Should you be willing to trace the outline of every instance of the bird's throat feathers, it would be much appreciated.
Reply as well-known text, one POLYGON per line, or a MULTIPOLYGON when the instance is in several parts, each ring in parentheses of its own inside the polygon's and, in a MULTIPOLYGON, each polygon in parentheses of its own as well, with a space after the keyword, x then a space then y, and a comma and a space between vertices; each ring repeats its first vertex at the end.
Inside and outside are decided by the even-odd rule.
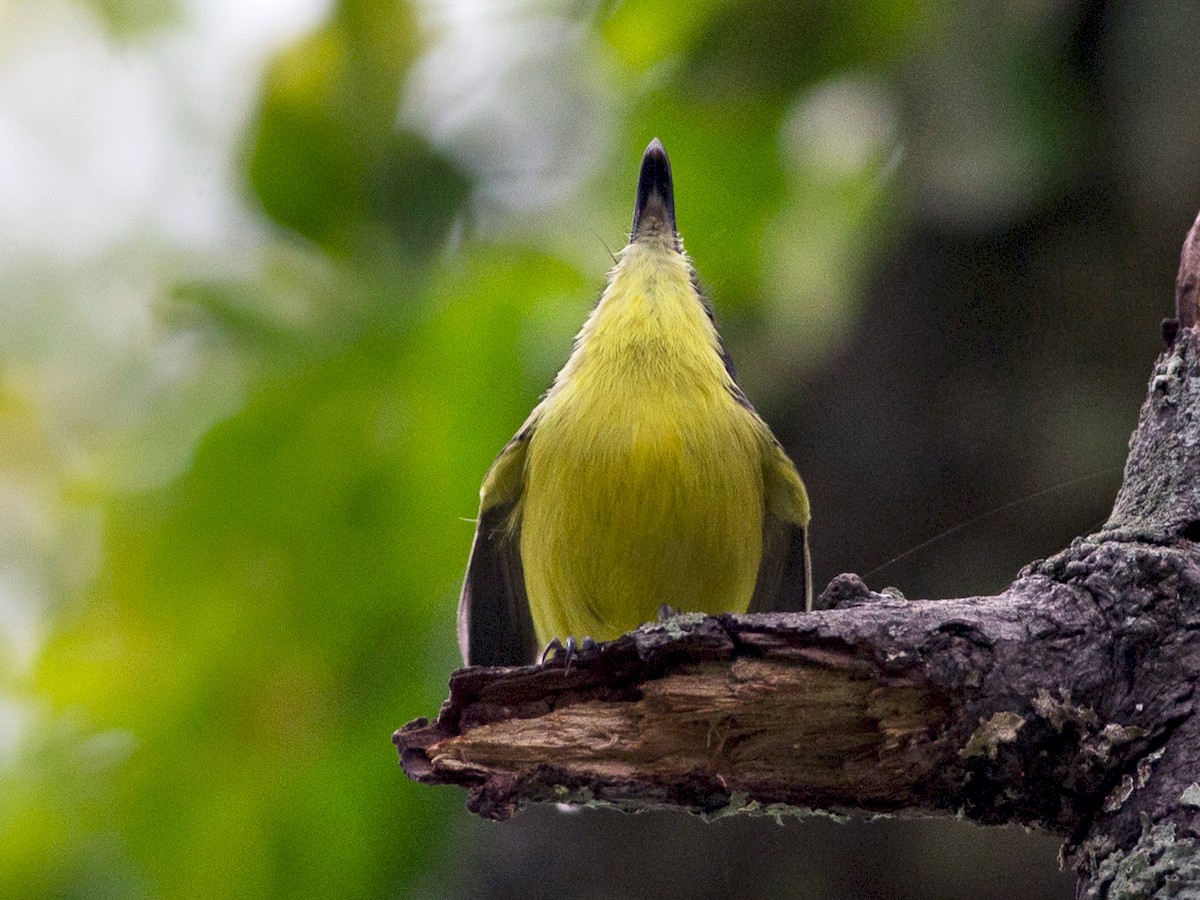
POLYGON ((574 379, 619 379, 626 384, 640 382, 668 389, 674 381, 724 391, 733 384, 723 364, 720 338, 696 286, 690 262, 674 236, 654 235, 637 239, 622 250, 604 293, 579 333, 573 353, 558 377, 555 389, 574 379))

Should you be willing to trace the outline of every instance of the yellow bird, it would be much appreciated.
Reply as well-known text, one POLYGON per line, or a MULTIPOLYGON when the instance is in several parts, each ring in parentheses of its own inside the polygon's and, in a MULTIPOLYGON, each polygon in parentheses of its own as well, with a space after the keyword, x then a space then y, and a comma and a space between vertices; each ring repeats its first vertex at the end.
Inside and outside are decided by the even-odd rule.
POLYGON ((653 619, 664 604, 679 612, 803 611, 812 608, 811 570, 808 550, 809 500, 796 468, 742 392, 677 230, 670 162, 660 141, 653 139, 642 158, 631 236, 553 385, 499 455, 484 479, 477 527, 458 610, 458 637, 467 665, 518 665, 532 662, 554 639, 608 641, 653 619))

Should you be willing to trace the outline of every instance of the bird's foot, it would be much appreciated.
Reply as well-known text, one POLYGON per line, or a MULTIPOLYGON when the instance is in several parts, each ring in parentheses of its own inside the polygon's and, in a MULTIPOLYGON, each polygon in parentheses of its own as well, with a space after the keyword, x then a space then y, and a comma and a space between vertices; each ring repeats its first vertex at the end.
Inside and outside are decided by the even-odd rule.
POLYGON ((666 603, 664 603, 659 606, 657 613, 657 623, 663 623, 679 614, 673 607, 666 603))
POLYGON ((545 665, 548 660, 556 659, 560 656, 565 656, 564 675, 569 674, 572 663, 577 654, 589 653, 598 649, 598 646, 594 639, 589 636, 584 636, 578 644, 574 637, 568 637, 565 642, 556 637, 547 644, 540 657, 540 664, 545 665))

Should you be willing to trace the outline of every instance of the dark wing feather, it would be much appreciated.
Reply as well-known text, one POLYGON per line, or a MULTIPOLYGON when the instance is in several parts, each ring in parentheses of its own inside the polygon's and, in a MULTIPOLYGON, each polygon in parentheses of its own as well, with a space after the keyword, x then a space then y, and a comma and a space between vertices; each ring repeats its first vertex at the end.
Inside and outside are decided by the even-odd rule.
POLYGON ((763 531, 763 554, 754 592, 748 612, 804 612, 812 609, 811 567, 806 528, 768 513, 765 517, 763 531))
POLYGON ((537 651, 536 640, 527 596, 520 552, 520 522, 512 517, 523 493, 526 455, 539 413, 539 406, 498 456, 485 477, 482 489, 479 518, 458 608, 458 637, 465 665, 523 665, 535 661, 537 651))
POLYGON ((458 638, 466 665, 510 666, 529 664, 535 660, 537 649, 521 563, 519 528, 509 527, 505 523, 512 508, 511 503, 481 511, 462 591, 458 611, 458 638))

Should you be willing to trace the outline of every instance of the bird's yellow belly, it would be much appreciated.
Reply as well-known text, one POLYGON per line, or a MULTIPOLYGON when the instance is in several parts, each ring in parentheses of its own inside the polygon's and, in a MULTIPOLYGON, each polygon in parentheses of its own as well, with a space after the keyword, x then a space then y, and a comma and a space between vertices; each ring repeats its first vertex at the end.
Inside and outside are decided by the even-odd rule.
POLYGON ((761 452, 748 415, 725 398, 663 396, 614 404, 611 398, 598 399, 594 406, 568 401, 545 415, 531 443, 521 518, 520 547, 533 622, 540 642, 571 636, 609 640, 654 618, 664 602, 679 611, 745 612, 753 593, 762 549, 763 485, 761 452))

